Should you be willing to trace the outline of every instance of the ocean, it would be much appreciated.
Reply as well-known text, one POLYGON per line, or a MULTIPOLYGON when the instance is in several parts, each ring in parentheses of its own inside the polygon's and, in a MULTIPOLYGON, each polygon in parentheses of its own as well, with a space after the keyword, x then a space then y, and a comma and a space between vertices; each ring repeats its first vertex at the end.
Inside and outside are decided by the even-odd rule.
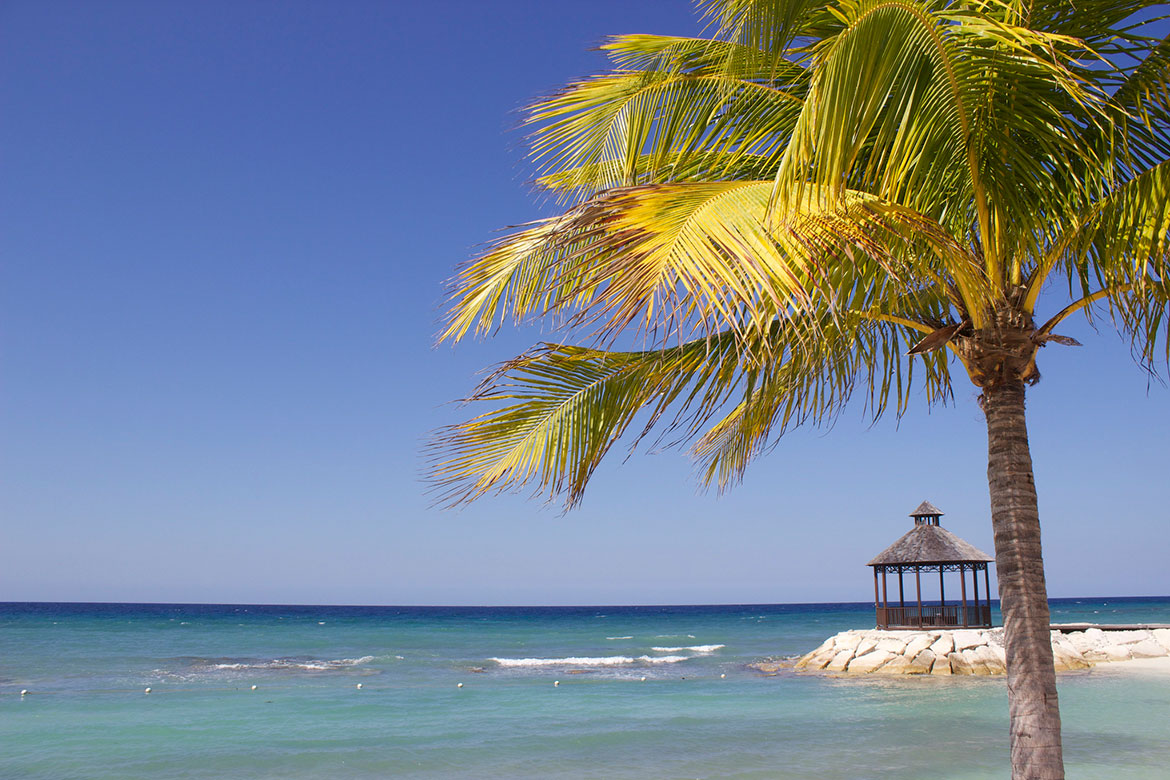
MULTIPOLYGON (((965 779, 1008 778, 1006 689, 1002 678, 841 678, 788 672, 765 677, 746 666, 757 660, 799 656, 839 630, 873 627, 872 604, 531 608, 477 608, 0 603, 0 778, 7 780, 249 778, 603 778, 965 779)), ((1170 778, 1170 676, 1105 667, 1059 676, 1068 778, 1170 778)), ((1053 622, 1170 622, 1170 598, 1053 600, 1053 622)))

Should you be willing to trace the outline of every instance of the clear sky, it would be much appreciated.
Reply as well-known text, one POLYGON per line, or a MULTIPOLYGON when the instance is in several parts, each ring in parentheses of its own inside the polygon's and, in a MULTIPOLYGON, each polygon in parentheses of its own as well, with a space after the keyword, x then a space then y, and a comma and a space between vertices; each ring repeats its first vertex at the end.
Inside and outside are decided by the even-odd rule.
MULTIPOLYGON (((406 604, 720 603, 866 600, 872 592, 866 561, 909 528, 908 512, 926 498, 947 512, 943 525, 990 553, 985 430, 972 387, 959 378, 954 405, 868 426, 859 403, 830 431, 797 431, 751 469, 743 486, 723 497, 699 493, 684 454, 674 451, 614 458, 600 469, 582 508, 570 513, 516 496, 486 499, 454 513, 431 509, 422 482, 420 448, 433 428, 462 418, 452 401, 472 388, 478 370, 514 354, 542 334, 506 332, 494 340, 433 348, 445 278, 498 229, 548 213, 530 186, 516 110, 531 99, 604 66, 593 47, 608 33, 698 34, 698 19, 684 2, 204 2, 7 0, 0 16, 0 600, 71 600, 406 604)), ((1097 334, 1080 322, 1061 330, 1084 341, 1082 349, 1049 347, 1041 353, 1042 382, 1029 392, 1030 425, 1051 595, 1169 595, 1167 473, 1170 390, 1145 375, 1106 322, 1097 334)))

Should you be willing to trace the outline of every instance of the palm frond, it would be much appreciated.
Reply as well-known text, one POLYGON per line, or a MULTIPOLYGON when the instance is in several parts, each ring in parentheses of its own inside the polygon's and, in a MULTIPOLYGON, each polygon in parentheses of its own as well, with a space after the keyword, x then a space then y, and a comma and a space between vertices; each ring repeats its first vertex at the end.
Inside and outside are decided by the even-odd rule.
POLYGON ((535 128, 530 138, 531 156, 541 178, 555 176, 560 191, 587 197, 603 189, 668 180, 676 166, 688 167, 693 156, 718 154, 724 170, 736 169, 742 156, 773 158, 776 163, 800 110, 803 85, 799 74, 789 74, 796 82, 785 81, 782 87, 762 80, 743 78, 731 81, 715 73, 680 71, 669 65, 666 70, 622 71, 577 82, 530 107, 526 123, 535 128))
MULTIPOLYGON (((460 272, 453 286, 451 317, 442 338, 459 339, 471 329, 487 333, 501 318, 577 310, 605 318, 601 330, 611 334, 635 322, 667 332, 679 332, 688 327, 701 327, 718 316, 731 323, 740 320, 742 309, 770 296, 773 314, 784 307, 781 297, 801 299, 807 295, 803 282, 807 277, 797 262, 783 257, 762 222, 771 183, 734 181, 638 187, 610 191, 558 218, 539 223, 504 239, 460 272)), ((748 312, 758 321, 759 312, 748 312)))
POLYGON ((944 400, 950 392, 945 360, 933 355, 904 358, 908 329, 877 319, 854 317, 842 319, 825 312, 795 315, 773 322, 766 332, 747 338, 731 331, 664 350, 619 352, 546 344, 498 368, 467 401, 499 405, 495 409, 439 431, 430 449, 432 486, 440 502, 453 505, 493 492, 515 490, 526 484, 549 498, 563 496, 570 507, 580 501, 589 478, 605 454, 641 414, 645 421, 633 444, 662 424, 659 438, 677 430, 676 443, 692 440, 714 418, 724 413, 733 394, 741 391, 744 399, 692 448, 707 484, 717 477, 721 490, 740 477, 751 459, 766 449, 767 441, 796 425, 830 423, 845 405, 858 383, 869 389, 869 406, 875 420, 892 405, 900 415, 910 400, 913 373, 904 371, 903 361, 926 364, 925 394, 929 402, 944 400))
POLYGON ((1139 64, 1128 72, 1112 96, 1112 102, 1127 115, 1117 120, 1126 130, 1121 136, 1126 149, 1137 158, 1137 165, 1144 168, 1170 155, 1170 35, 1156 44, 1139 64))
POLYGON ((1037 243, 1034 202, 1051 198, 1057 188, 1054 173, 1077 151, 1072 125, 1051 97, 1055 86, 1077 102, 1091 106, 1096 100, 1054 52, 1059 37, 1013 27, 961 9, 941 11, 931 3, 860 0, 841 4, 842 32, 818 44, 812 85, 789 149, 777 174, 777 204, 782 209, 812 183, 832 194, 862 189, 942 221, 954 235, 963 235, 973 223, 992 282, 1005 274, 998 255, 1006 235, 1015 244, 1037 243))
MULTIPOLYGON (((737 181, 761 180, 769 178, 774 174, 778 159, 776 155, 749 154, 736 152, 730 154, 719 151, 694 151, 663 156, 644 154, 633 161, 633 179, 644 184, 653 183, 699 182, 716 180, 737 181)), ((537 179, 538 185, 551 191, 570 194, 581 192, 585 189, 583 183, 597 183, 607 177, 606 163, 595 163, 580 167, 546 174, 537 179)))
POLYGON ((803 205, 784 214, 768 214, 771 181, 716 181, 625 188, 608 192, 556 218, 532 225, 500 241, 459 273, 452 285, 450 315, 442 339, 458 340, 469 332, 488 333, 502 320, 560 313, 577 326, 589 325, 595 338, 608 339, 631 326, 665 340, 701 333, 708 336, 724 329, 759 330, 791 308, 809 307, 814 297, 827 297, 826 308, 838 307, 839 286, 831 280, 836 273, 859 279, 917 280, 944 289, 952 280, 960 295, 959 307, 967 311, 986 297, 985 280, 973 258, 937 223, 904 207, 860 193, 848 193, 841 202, 831 202, 812 191, 803 205), (876 261, 864 275, 859 270, 862 256, 876 261))
POLYGON ((716 407, 738 379, 742 356, 736 338, 726 334, 718 338, 697 341, 672 349, 644 352, 613 352, 547 344, 500 367, 468 401, 507 404, 439 432, 431 448, 433 466, 430 479, 441 503, 454 505, 490 492, 502 492, 532 483, 537 493, 565 496, 569 507, 579 501, 590 476, 608 450, 643 409, 650 409, 647 431, 671 403, 683 396, 685 407, 696 406, 701 410, 716 407))
POLYGON ((826 22, 828 4, 814 0, 704 0, 699 4, 714 37, 739 44, 747 49, 774 50, 786 50, 797 40, 817 31, 817 23, 826 22))
MULTIPOLYGON (((1170 160, 1153 167, 1120 186, 1090 209, 1082 222, 1070 229, 1053 248, 1045 263, 1050 268, 1063 262, 1068 278, 1079 280, 1082 296, 1090 296, 1100 289, 1124 329, 1132 335, 1138 352, 1148 363, 1155 358, 1158 342, 1170 334, 1164 331, 1170 323, 1166 308, 1170 303, 1170 160)), ((1029 292, 1029 301, 1035 302, 1043 279, 1037 277, 1029 292)))
POLYGON ((787 58, 785 49, 772 45, 765 47, 746 46, 738 43, 719 40, 641 34, 613 35, 601 47, 620 70, 652 71, 666 73, 688 74, 694 76, 722 76, 726 78, 760 83, 777 89, 794 88, 807 77, 806 68, 787 58))
MULTIPOLYGON (((1060 34, 1081 40, 1091 47, 1100 48, 1116 38, 1120 24, 1143 11, 1165 5, 1159 0, 1079 0, 1072 2, 1065 0, 1013 0, 1001 4, 1012 11, 1013 23, 1039 30, 1060 34)), ((994 4, 987 5, 994 11, 994 4)))
POLYGON ((906 347, 920 335, 917 331, 880 320, 854 317, 847 321, 816 327, 816 338, 793 340, 782 362, 769 363, 743 383, 743 397, 736 406, 694 443, 690 454, 695 458, 700 482, 706 486, 716 485, 720 493, 739 483, 752 460, 771 449, 789 429, 808 423, 816 425, 831 424, 850 399, 856 387, 868 388, 867 407, 874 422, 892 406, 898 417, 907 409, 915 383, 913 366, 920 365, 924 376, 921 389, 928 404, 945 403, 952 395, 945 355, 906 356, 906 347))

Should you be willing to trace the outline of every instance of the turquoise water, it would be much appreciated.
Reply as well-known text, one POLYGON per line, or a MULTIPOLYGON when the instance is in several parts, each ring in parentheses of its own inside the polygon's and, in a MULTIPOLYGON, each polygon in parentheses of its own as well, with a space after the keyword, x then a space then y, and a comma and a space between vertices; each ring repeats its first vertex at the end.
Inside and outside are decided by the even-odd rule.
MULTIPOLYGON (((788 673, 765 678, 746 667, 752 660, 800 655, 841 629, 872 626, 870 605, 794 605, 699 607, 499 608, 403 608, 155 605, 0 604, 0 778, 751 778, 1007 778, 1006 694, 1002 679, 845 679, 788 673)), ((1170 764, 1170 676, 1102 669, 1059 678, 1069 778, 1167 778, 1170 764)), ((1170 598, 1053 601, 1054 622, 1170 622, 1170 598)))

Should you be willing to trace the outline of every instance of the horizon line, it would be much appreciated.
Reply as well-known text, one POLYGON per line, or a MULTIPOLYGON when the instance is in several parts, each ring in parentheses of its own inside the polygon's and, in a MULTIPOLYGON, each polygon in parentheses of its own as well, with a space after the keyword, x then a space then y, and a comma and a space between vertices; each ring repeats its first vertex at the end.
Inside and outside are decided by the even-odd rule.
MULTIPOLYGON (((406 609, 632 609, 719 607, 829 606, 855 606, 872 607, 872 601, 763 602, 612 604, 342 604, 281 602, 277 603, 264 603, 140 601, 100 601, 46 600, 14 601, 2 600, 0 606, 23 605, 131 606, 171 606, 176 607, 199 606, 254 607, 318 607, 341 608, 406 609)), ((1049 597, 1048 602, 1065 601, 1119 599, 1131 600, 1170 599, 1170 595, 1139 595, 1117 596, 1091 596, 1049 597)), ((1000 599, 994 598, 990 602, 997 605, 1000 599)))

